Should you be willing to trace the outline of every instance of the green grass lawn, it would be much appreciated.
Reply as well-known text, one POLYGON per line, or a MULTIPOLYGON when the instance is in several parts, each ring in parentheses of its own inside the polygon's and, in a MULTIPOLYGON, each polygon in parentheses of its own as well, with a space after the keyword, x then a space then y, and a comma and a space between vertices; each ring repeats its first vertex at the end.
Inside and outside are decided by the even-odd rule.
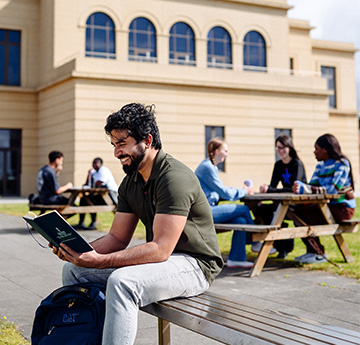
POLYGON ((16 328, 14 324, 7 322, 5 317, 0 318, 0 345, 30 345, 30 341, 26 340, 16 328))
MULTIPOLYGON (((288 256, 286 260, 276 259, 276 254, 268 259, 273 263, 281 265, 292 265, 310 270, 321 270, 358 279, 360 281, 360 232, 352 234, 343 234, 344 238, 355 260, 353 263, 345 263, 335 241, 332 236, 324 236, 320 239, 325 247, 329 259, 341 267, 337 267, 329 263, 305 265, 293 263, 293 259, 297 256, 305 253, 305 247, 300 238, 295 240, 295 248, 288 256)), ((20 216, 25 215, 28 211, 28 204, 0 204, 0 212, 20 216)), ((220 250, 225 257, 229 252, 231 242, 232 232, 218 234, 220 250)), ((99 230, 105 232, 109 229, 114 217, 112 213, 98 213, 99 230)), ((140 223, 134 235, 138 238, 145 238, 145 232, 143 224, 140 223)), ((257 255, 250 251, 250 246, 247 246, 248 258, 253 261, 257 255)), ((69 219, 69 223, 73 225, 77 224, 79 219, 77 215, 69 219)), ((354 217, 360 219, 360 208, 357 208, 354 217)), ((90 215, 86 215, 85 221, 86 225, 90 223, 90 215)), ((360 205, 360 199, 357 199, 358 205, 360 205)))

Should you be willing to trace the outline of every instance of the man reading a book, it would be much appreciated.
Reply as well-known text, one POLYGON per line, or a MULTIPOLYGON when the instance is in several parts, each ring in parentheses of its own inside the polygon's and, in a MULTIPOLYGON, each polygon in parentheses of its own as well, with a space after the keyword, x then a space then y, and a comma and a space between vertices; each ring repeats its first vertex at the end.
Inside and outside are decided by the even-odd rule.
POLYGON ((63 166, 63 153, 59 151, 51 151, 48 156, 49 160, 49 163, 40 169, 37 175, 37 185, 39 196, 39 200, 41 204, 66 205, 69 199, 62 195, 65 191, 73 187, 73 183, 69 182, 63 186, 59 185, 57 177, 58 173, 62 170, 63 166))
POLYGON ((154 302, 177 297, 189 297, 205 292, 223 267, 223 263, 212 219, 211 210, 197 178, 188 167, 163 151, 158 128, 154 114, 154 106, 146 106, 132 102, 108 117, 105 130, 114 148, 114 156, 119 159, 126 174, 119 188, 117 211, 109 233, 91 243, 93 251, 78 254, 63 243, 59 250, 53 248, 54 253, 67 262, 63 269, 63 285, 87 282, 107 283, 106 300, 106 315, 103 336, 103 344, 133 344, 136 336, 138 308, 154 302), (132 247, 128 246, 140 219, 146 227, 146 243, 132 247))

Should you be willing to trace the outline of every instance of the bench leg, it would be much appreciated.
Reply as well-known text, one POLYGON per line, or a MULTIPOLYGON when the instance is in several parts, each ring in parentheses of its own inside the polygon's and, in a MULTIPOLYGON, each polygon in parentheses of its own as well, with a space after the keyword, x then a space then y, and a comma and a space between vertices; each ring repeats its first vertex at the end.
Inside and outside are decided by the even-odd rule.
POLYGON ((158 318, 158 333, 159 345, 170 345, 170 322, 160 318, 158 318))
POLYGON ((346 243, 341 234, 333 235, 333 236, 344 258, 345 262, 350 263, 350 262, 354 262, 354 259, 346 243))

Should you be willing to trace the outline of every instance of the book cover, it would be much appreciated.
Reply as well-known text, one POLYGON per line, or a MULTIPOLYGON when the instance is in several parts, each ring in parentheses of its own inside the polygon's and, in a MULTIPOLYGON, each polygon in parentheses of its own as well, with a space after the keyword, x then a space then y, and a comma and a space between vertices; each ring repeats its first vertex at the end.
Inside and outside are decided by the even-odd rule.
POLYGON ((28 215, 23 216, 23 219, 31 225, 34 229, 54 246, 58 248, 60 245, 60 243, 64 243, 74 250, 81 253, 93 250, 92 248, 87 242, 56 210, 55 210, 48 213, 35 217, 28 215))

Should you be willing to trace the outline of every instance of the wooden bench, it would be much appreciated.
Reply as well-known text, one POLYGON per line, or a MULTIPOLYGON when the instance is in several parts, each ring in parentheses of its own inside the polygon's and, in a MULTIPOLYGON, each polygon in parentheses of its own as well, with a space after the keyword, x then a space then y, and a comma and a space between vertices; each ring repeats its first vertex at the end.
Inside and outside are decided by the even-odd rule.
POLYGON ((343 345, 360 344, 360 333, 342 328, 323 325, 317 322, 305 321, 298 317, 276 311, 234 301, 210 292, 207 292, 198 296, 185 299, 176 299, 154 303, 140 309, 154 316, 158 317, 159 345, 170 345, 170 323, 174 324, 225 344, 241 344, 245 345, 266 344, 285 344, 289 345, 302 344, 332 344, 343 345))

